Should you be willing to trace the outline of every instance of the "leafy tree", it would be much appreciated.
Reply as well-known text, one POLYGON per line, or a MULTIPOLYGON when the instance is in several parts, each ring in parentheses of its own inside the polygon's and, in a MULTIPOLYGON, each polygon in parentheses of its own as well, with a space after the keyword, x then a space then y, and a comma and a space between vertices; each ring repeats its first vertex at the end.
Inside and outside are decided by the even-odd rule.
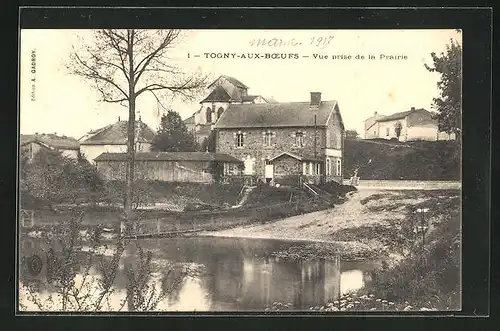
POLYGON ((203 141, 201 145, 201 151, 216 152, 216 136, 215 131, 211 131, 210 135, 206 138, 203 141))
POLYGON ((398 140, 399 140, 401 133, 402 129, 402 125, 399 121, 395 123, 395 132, 398 140))
POLYGON ((160 126, 157 134, 152 144, 153 151, 179 152, 181 151, 186 152, 198 151, 199 147, 193 134, 189 132, 185 124, 178 113, 172 110, 168 110, 166 114, 162 115, 160 126))
POLYGON ((193 99, 206 85, 207 77, 196 74, 187 74, 180 68, 173 63, 169 62, 169 51, 178 44, 181 38, 181 32, 177 30, 142 30, 130 29, 124 30, 104 29, 95 31, 93 41, 84 44, 78 50, 74 48, 67 66, 70 72, 91 82, 93 86, 99 93, 103 102, 118 103, 128 108, 127 150, 128 156, 126 174, 125 215, 128 222, 133 220, 132 206, 134 174, 136 107, 137 98, 147 92, 151 93, 161 106, 160 98, 168 96, 180 96, 186 99, 193 99))
POLYGON ((458 139, 461 129, 461 95, 462 73, 462 47, 458 42, 452 39, 446 47, 446 51, 438 55, 435 52, 431 53, 433 63, 433 67, 424 64, 426 69, 431 72, 439 73, 441 77, 437 84, 440 91, 440 96, 433 99, 433 105, 437 112, 438 125, 440 130, 449 133, 455 133, 458 139))
POLYGON ((83 202, 94 202, 97 196, 103 187, 103 183, 95 167, 81 157, 76 160, 65 157, 58 151, 42 148, 31 161, 25 158, 21 159, 20 189, 22 198, 21 203, 25 199, 33 199, 51 204, 62 202, 74 202, 78 199, 83 199, 83 202))
POLYGON ((345 134, 346 139, 350 139, 353 140, 357 139, 359 135, 356 130, 347 130, 346 129, 345 134))

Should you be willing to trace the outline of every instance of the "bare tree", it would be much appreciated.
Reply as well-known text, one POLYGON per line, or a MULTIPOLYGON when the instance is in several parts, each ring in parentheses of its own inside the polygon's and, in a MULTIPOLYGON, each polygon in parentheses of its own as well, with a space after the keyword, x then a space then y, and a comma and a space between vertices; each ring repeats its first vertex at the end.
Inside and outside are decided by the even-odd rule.
POLYGON ((137 98, 145 92, 150 92, 161 106, 165 108, 160 100, 168 95, 172 97, 179 96, 185 99, 193 99, 205 86, 207 82, 207 77, 198 73, 186 74, 168 57, 169 53, 181 40, 181 32, 177 30, 137 30, 133 29, 121 30, 106 29, 95 31, 92 42, 78 48, 73 48, 68 65, 70 72, 91 82, 102 98, 103 102, 120 104, 128 107, 129 115, 127 133, 128 138, 127 149, 126 191, 124 208, 127 221, 133 220, 132 203, 132 186, 134 179, 135 129, 135 114, 137 98))

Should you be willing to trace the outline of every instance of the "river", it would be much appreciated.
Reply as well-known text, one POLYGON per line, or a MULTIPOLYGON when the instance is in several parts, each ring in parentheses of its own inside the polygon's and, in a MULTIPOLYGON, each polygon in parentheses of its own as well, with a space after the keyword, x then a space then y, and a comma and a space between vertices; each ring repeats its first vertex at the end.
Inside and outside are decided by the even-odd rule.
MULTIPOLYGON (((180 264, 191 270, 182 283, 167 297, 160 302, 155 310, 168 311, 263 311, 274 302, 287 303, 292 310, 307 310, 312 306, 319 306, 338 299, 340 295, 361 288, 370 276, 370 272, 379 264, 373 261, 352 262, 339 260, 335 261, 324 260, 292 261, 274 257, 272 253, 300 243, 276 240, 208 237, 190 237, 170 239, 147 239, 138 241, 141 247, 152 252, 152 261, 158 267, 154 277, 159 280, 166 272, 165 262, 180 264)), ((127 249, 121 261, 119 271, 115 283, 115 292, 110 298, 110 304, 103 310, 116 310, 122 307, 120 303, 126 295, 126 278, 123 266, 133 260, 137 254, 133 249, 127 249)), ((51 291, 44 285, 43 272, 37 277, 40 285, 40 297, 47 297, 51 291)), ((20 301, 24 300, 28 310, 36 309, 20 293, 20 301)), ((30 279, 21 275, 20 279, 24 282, 37 281, 30 279)))

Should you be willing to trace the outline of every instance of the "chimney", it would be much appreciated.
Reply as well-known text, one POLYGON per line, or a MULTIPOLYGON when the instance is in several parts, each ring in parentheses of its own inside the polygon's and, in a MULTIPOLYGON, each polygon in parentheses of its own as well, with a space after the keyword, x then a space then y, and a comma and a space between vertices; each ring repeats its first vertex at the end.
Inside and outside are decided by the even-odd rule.
POLYGON ((120 116, 118 116, 118 120, 120 123, 120 116))
POLYGON ((318 109, 321 103, 321 92, 310 92, 310 108, 313 109, 318 109))
POLYGON ((377 115, 379 113, 376 111, 375 110, 374 115, 377 115))
POLYGON ((415 107, 411 107, 410 111, 411 109, 411 111, 415 111, 415 107))

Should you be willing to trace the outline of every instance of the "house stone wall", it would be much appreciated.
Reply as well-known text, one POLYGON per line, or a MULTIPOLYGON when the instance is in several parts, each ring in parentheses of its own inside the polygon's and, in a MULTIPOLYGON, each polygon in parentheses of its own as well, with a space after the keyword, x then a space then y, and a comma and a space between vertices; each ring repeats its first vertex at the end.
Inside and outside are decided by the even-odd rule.
POLYGON ((283 155, 283 156, 278 158, 273 161, 274 169, 274 178, 282 178, 291 175, 302 175, 302 162, 298 160, 287 155, 283 155))
POLYGON ((379 132, 379 137, 377 138, 389 139, 393 138, 397 138, 395 127, 396 123, 400 122, 402 127, 400 135, 400 140, 405 140, 407 136, 407 128, 405 119, 400 119, 396 120, 380 122, 378 124, 379 132))
MULTIPOLYGON (((231 155, 243 161, 249 157, 255 159, 253 174, 261 178, 265 177, 264 176, 265 159, 270 159, 283 152, 290 152, 299 156, 310 156, 314 155, 314 128, 257 128, 244 128, 240 130, 236 129, 218 129, 216 141, 217 147, 217 152, 231 155), (244 146, 240 147, 236 146, 236 135, 240 132, 244 134, 244 146), (303 140, 304 145, 300 147, 296 145, 296 139, 295 135, 299 132, 304 133, 303 140), (272 134, 271 145, 267 147, 264 143, 264 134, 269 131, 272 134)), ((317 128, 317 155, 320 157, 324 148, 325 138, 325 128, 317 128)))

